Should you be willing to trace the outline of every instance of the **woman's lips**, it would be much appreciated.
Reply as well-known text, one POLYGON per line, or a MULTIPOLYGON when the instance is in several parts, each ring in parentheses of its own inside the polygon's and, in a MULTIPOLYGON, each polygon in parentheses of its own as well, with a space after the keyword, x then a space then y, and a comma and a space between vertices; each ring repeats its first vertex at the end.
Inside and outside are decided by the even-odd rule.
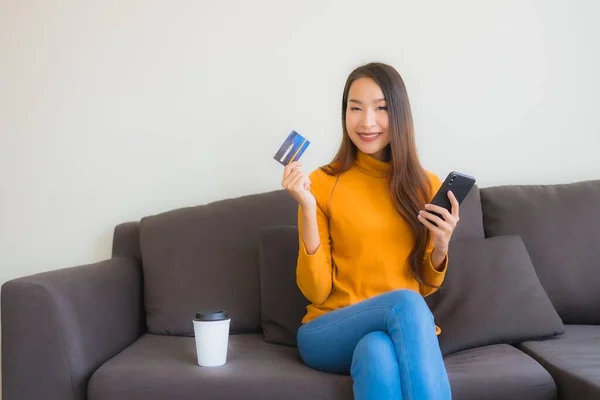
POLYGON ((375 141, 379 136, 381 133, 382 132, 370 133, 365 132, 363 133, 358 133, 359 137, 364 141, 369 142, 375 141))

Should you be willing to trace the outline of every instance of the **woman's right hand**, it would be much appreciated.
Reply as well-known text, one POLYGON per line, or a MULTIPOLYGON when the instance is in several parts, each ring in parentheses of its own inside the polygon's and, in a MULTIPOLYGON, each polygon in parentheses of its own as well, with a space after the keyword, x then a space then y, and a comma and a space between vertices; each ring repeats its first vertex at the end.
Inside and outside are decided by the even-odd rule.
POLYGON ((284 168, 282 184, 283 188, 293 197, 304 210, 310 209, 316 207, 316 200, 310 189, 311 180, 301 169, 302 165, 298 162, 291 162, 284 168))

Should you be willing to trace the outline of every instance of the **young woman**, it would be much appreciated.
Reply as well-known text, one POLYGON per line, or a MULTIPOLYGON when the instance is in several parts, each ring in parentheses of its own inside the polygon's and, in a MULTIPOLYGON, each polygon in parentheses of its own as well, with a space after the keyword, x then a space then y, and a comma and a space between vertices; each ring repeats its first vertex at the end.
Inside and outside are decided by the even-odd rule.
POLYGON ((423 298, 437 290, 443 281, 447 266, 448 245, 459 218, 459 204, 451 193, 452 212, 428 203, 441 185, 440 178, 422 168, 417 156, 410 105, 403 79, 395 69, 386 64, 372 63, 355 69, 347 79, 342 98, 343 137, 340 149, 332 162, 306 176, 298 162, 289 164, 284 171, 282 185, 299 204, 298 221, 300 247, 297 268, 297 284, 310 303, 297 336, 298 346, 303 361, 310 367, 331 373, 351 373, 355 399, 407 399, 426 400, 451 398, 450 386, 436 335, 440 333, 423 298), (438 212, 443 218, 433 215, 429 211, 438 212))

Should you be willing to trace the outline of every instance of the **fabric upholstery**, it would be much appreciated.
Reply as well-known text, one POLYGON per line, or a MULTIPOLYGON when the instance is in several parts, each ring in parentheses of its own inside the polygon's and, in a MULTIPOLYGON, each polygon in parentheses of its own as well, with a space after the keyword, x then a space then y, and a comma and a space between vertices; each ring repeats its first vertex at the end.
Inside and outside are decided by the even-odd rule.
MULTIPOLYGON (((167 398, 182 400, 259 399, 352 399, 352 381, 349 376, 325 373, 311 369, 303 364, 296 348, 265 343, 260 334, 243 334, 230 336, 227 365, 221 367, 205 368, 197 366, 194 338, 164 336, 147 334, 134 344, 101 367, 92 377, 89 388, 89 400, 161 400, 167 398)), ((556 395, 554 383, 548 372, 527 355, 508 345, 497 345, 466 351, 447 357, 445 361, 452 387, 454 400, 503 400, 507 399, 554 400, 556 395)))
POLYGON ((451 384, 453 400, 500 400, 515 399, 538 400, 557 400, 556 386, 550 374, 537 362, 512 346, 503 344, 499 344, 461 351, 445 357, 445 362, 451 384))
POLYGON ((298 287, 296 280, 295 268, 298 251, 298 230, 296 226, 269 226, 262 231, 260 252, 261 256, 260 268, 261 288, 261 322, 265 340, 270 343, 296 346, 296 333, 306 312, 306 308, 309 303, 304 297, 298 287))
POLYGON ((194 338, 146 334, 132 346, 102 366, 93 376, 89 388, 89 400, 161 400, 165 399, 190 400, 234 399, 238 400, 273 399, 334 399, 345 400, 353 397, 351 379, 347 376, 321 373, 305 366, 301 361, 296 348, 265 343, 261 334, 242 334, 230 336, 227 363, 221 367, 201 367, 197 364, 194 338))
POLYGON ((87 385, 92 373, 106 361, 135 341, 145 329, 143 307, 141 270, 138 262, 131 258, 115 258, 94 264, 51 271, 9 281, 2 285, 1 299, 2 315, 2 388, 4 400, 26 399, 31 400, 85 400, 87 385))
POLYGON ((260 282, 259 265, 260 227, 278 224, 294 224, 297 219, 297 205, 288 193, 282 190, 219 201, 205 205, 181 209, 143 218, 140 224, 140 233, 144 278, 145 300, 148 328, 150 333, 193 336, 192 320, 197 312, 204 309, 224 309, 231 317, 231 333, 260 331, 260 282))
POLYGON ((585 400, 600 399, 600 326, 582 325, 565 325, 566 331, 562 336, 542 341, 532 341, 521 344, 519 348, 535 359, 551 373, 557 385, 560 399, 570 399, 585 400))
POLYGON ((132 257, 136 259, 141 260, 139 222, 126 222, 116 226, 114 230, 113 236, 112 257, 132 257))
POLYGON ((460 220, 453 234, 452 239, 453 241, 466 239, 481 238, 485 237, 483 225, 483 218, 481 204, 480 191, 477 185, 475 184, 460 206, 460 220))
POLYGON ((600 199, 600 180, 558 185, 527 185, 494 187, 482 189, 481 196, 486 236, 497 236, 515 234, 522 237, 542 285, 565 324, 600 324, 600 260, 600 218, 598 214, 600 199))
POLYGON ((425 299, 434 314, 436 323, 442 330, 439 338, 442 354, 449 354, 464 349, 487 345, 505 343, 517 343, 522 341, 553 336, 564 332, 563 324, 553 307, 539 281, 521 238, 516 235, 483 239, 465 240, 451 243, 449 251, 449 264, 445 280, 440 289, 425 299))

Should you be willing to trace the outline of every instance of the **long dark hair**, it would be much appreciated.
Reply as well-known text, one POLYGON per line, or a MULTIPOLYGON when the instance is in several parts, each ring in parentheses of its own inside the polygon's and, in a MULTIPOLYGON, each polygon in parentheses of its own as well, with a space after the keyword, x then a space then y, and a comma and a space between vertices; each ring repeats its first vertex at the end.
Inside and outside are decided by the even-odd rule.
POLYGON ((322 168, 327 174, 337 176, 350 169, 356 159, 357 149, 348 134, 346 123, 346 115, 348 104, 348 93, 353 82, 360 78, 367 77, 373 79, 381 89, 387 103, 389 119, 390 144, 386 147, 385 152, 387 158, 391 164, 391 172, 389 178, 389 187, 393 202, 398 212, 407 222, 413 235, 415 242, 409 257, 410 273, 420 283, 432 287, 438 287, 425 281, 422 268, 429 237, 429 230, 416 219, 418 213, 430 199, 432 189, 426 173, 421 165, 417 154, 412 116, 408 95, 404 82, 399 73, 391 66, 381 63, 370 63, 357 68, 349 75, 344 88, 342 102, 342 115, 343 137, 340 147, 332 162, 322 168))

